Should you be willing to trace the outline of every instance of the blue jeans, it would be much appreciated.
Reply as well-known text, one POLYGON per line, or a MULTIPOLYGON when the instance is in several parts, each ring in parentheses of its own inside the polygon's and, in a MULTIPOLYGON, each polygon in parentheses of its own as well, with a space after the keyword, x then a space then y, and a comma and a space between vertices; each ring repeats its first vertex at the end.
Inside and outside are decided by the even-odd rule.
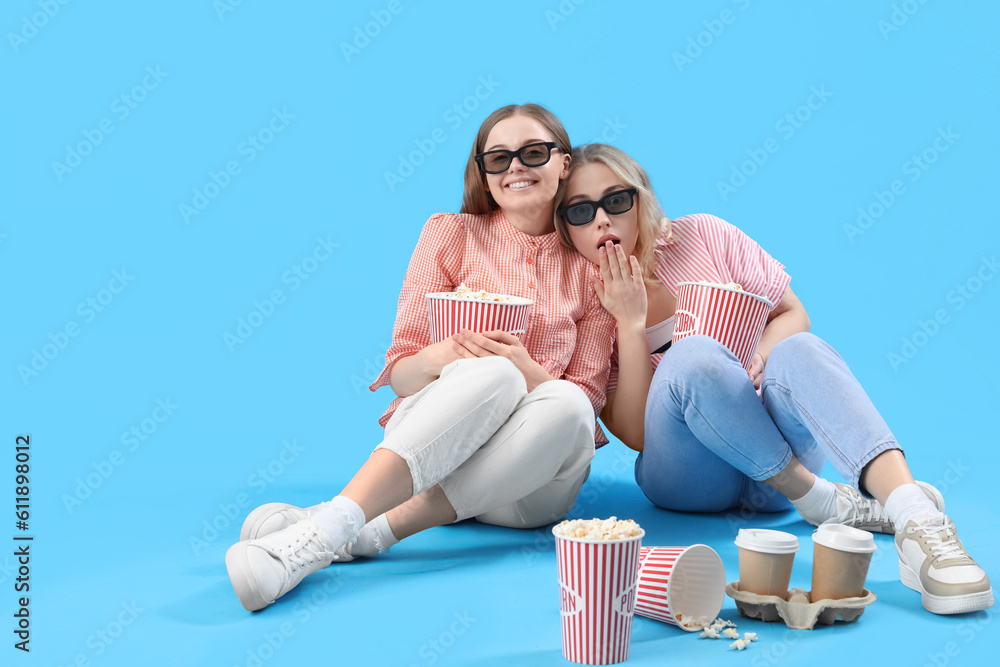
POLYGON ((759 397, 740 362, 723 345, 703 335, 685 337, 670 347, 655 371, 646 404, 644 449, 635 462, 635 479, 652 503, 670 510, 714 512, 745 507, 760 511, 776 511, 791 508, 789 500, 762 481, 781 471, 794 455, 808 469, 818 475, 826 459, 856 488, 863 467, 881 452, 900 446, 843 359, 826 343, 811 333, 799 333, 780 342, 768 357, 759 397))

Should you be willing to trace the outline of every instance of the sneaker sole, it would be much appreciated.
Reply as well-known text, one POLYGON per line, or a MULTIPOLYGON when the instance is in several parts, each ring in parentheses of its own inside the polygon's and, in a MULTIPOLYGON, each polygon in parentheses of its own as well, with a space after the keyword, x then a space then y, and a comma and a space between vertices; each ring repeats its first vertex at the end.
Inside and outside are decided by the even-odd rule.
POLYGON ((993 607, 994 602, 992 588, 982 592, 963 595, 949 596, 939 596, 931 594, 923 589, 917 574, 910 569, 901 559, 899 565, 900 577, 903 584, 909 588, 921 593, 922 604, 924 608, 933 613, 943 615, 965 613, 983 610, 993 607))
POLYGON ((251 576, 249 576, 250 571, 245 544, 237 543, 228 549, 225 556, 226 567, 233 588, 242 606, 248 611, 257 611, 269 605, 271 601, 266 600, 257 587, 251 576))
MULTIPOLYGON (((241 527, 240 540, 243 541, 257 538, 264 535, 259 532, 264 522, 275 514, 291 507, 284 503, 268 503, 258 507, 249 514, 241 527)), ((306 518, 308 514, 304 511, 302 518, 306 518)))

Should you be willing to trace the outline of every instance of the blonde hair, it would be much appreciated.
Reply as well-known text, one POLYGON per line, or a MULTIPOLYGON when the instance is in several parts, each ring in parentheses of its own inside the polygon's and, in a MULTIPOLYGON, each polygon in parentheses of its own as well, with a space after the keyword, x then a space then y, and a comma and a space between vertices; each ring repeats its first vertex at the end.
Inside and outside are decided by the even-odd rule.
MULTIPOLYGON (((656 239, 665 229, 668 240, 673 240, 671 225, 657 199, 645 170, 632 158, 623 151, 613 146, 605 144, 584 144, 573 149, 574 158, 570 166, 570 178, 574 171, 587 164, 600 163, 611 169, 624 185, 637 190, 638 221, 638 236, 633 254, 638 259, 645 282, 658 282, 654 274, 656 259, 656 239)), ((555 218, 555 228, 564 245, 575 249, 569 234, 567 222, 558 213, 555 218)), ((556 209, 560 208, 567 196, 569 177, 561 183, 556 195, 555 204, 556 209)))
POLYGON ((460 213, 486 214, 499 208, 485 186, 485 175, 480 169, 474 157, 483 152, 490 132, 498 122, 517 115, 530 117, 536 120, 550 132, 562 152, 572 157, 572 147, 567 132, 556 116, 540 105, 529 103, 521 105, 509 105, 496 110, 485 119, 479 129, 470 153, 465 171, 464 193, 460 213))

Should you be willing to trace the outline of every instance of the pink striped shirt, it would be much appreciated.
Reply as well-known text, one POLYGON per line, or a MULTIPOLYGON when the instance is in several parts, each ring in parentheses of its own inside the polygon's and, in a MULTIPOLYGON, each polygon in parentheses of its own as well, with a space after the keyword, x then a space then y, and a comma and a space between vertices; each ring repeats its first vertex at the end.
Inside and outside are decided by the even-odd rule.
MULTIPOLYGON (((734 226, 715 216, 704 214, 694 214, 671 220, 674 241, 666 242, 666 231, 657 239, 657 262, 654 273, 676 299, 676 283, 704 281, 719 283, 737 282, 748 292, 765 297, 776 305, 780 300, 790 280, 783 264, 775 260, 752 239, 734 226)), ((608 392, 616 390, 618 377, 618 350, 616 342, 612 353, 608 392)), ((663 357, 663 353, 650 354, 654 371, 663 357)))
MULTIPOLYGON (((523 341, 529 355, 553 377, 574 382, 585 392, 594 407, 595 421, 605 403, 607 377, 615 327, 613 318, 602 308, 589 279, 598 269, 573 250, 562 245, 556 232, 534 237, 519 231, 498 211, 487 215, 435 214, 425 224, 407 270, 399 298, 392 343, 386 355, 386 366, 370 387, 371 391, 388 384, 392 366, 402 357, 415 354, 431 343, 425 294, 452 291, 463 281, 469 288, 531 299, 533 303, 523 341)), ((403 398, 397 397, 379 420, 384 427, 403 398)), ((596 425, 596 443, 603 444, 608 441, 601 429, 596 425)))

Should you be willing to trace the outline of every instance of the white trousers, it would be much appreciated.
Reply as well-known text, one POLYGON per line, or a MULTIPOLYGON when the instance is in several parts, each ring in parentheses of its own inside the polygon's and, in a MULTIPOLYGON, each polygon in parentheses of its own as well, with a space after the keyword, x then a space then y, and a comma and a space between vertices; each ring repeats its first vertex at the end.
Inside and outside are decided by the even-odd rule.
POLYGON ((439 483, 460 520, 473 517, 485 523, 520 528, 534 528, 559 520, 569 511, 589 473, 589 466, 594 454, 594 418, 592 405, 579 387, 565 380, 551 380, 527 394, 524 377, 509 360, 499 357, 456 360, 444 368, 439 378, 402 402, 385 427, 385 438, 379 447, 392 451, 408 462, 415 496, 439 483))

